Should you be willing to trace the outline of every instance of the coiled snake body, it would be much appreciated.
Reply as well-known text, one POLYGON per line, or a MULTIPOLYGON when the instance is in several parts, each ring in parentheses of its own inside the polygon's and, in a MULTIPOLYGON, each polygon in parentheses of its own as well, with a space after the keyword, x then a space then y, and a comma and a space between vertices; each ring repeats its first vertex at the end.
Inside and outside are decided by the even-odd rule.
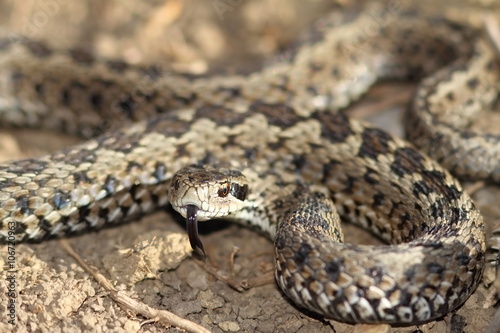
MULTIPOLYGON (((297 47, 266 68, 248 76, 221 77, 193 79, 182 75, 164 75, 120 63, 100 61, 78 51, 59 53, 37 43, 6 38, 0 41, 0 118, 2 122, 23 126, 40 125, 92 136, 101 131, 101 121, 125 123, 150 118, 109 132, 88 142, 44 157, 0 164, 0 240, 5 241, 14 234, 18 241, 36 241, 129 221, 177 200, 174 192, 184 187, 173 179, 176 172, 190 166, 205 184, 216 186, 214 197, 228 197, 237 209, 228 212, 236 221, 258 228, 275 240, 277 280, 283 291, 299 305, 339 321, 353 322, 419 323, 439 317, 461 305, 479 284, 483 268, 485 247, 482 217, 458 182, 444 168, 408 144, 368 124, 350 119, 336 110, 345 107, 379 79, 431 74, 420 84, 407 121, 419 143, 460 177, 470 176, 498 180, 498 145, 487 159, 463 152, 469 146, 476 155, 478 140, 491 147, 499 138, 479 135, 457 129, 467 124, 461 114, 469 115, 490 104, 496 96, 498 71, 494 53, 475 29, 438 17, 431 17, 398 8, 386 24, 371 25, 370 35, 362 27, 374 17, 368 11, 353 15, 334 13, 320 21, 297 47), (336 210, 344 220, 360 224, 393 245, 371 247, 342 243, 336 210), (228 169, 231 178, 210 183, 203 166, 228 169), (139 91, 133 91, 146 72, 149 76, 139 91)), ((194 189, 201 202, 188 202, 201 211, 208 193, 194 189)), ((226 210, 217 206, 206 210, 226 210)))

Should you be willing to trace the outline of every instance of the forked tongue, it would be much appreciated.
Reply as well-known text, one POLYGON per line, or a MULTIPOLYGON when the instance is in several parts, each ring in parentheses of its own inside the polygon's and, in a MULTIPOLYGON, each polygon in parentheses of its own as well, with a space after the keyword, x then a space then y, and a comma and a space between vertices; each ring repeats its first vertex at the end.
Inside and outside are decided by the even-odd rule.
POLYGON ((206 256, 203 244, 200 239, 198 233, 198 223, 197 219, 198 207, 194 205, 187 205, 186 220, 188 235, 191 247, 195 252, 204 257, 206 256))

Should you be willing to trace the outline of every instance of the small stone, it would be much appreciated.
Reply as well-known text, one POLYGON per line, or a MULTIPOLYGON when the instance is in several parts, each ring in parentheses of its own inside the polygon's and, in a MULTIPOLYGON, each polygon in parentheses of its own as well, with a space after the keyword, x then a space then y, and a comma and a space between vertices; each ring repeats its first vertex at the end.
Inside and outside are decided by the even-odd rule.
POLYGON ((223 331, 230 332, 236 332, 241 330, 241 329, 238 323, 230 321, 226 321, 219 323, 219 325, 218 325, 223 331))
POLYGON ((201 274, 197 271, 193 271, 188 274, 188 275, 186 280, 189 286, 194 289, 205 290, 209 289, 209 285, 205 274, 201 274))
POLYGON ((235 313, 238 313, 240 317, 244 319, 253 318, 257 318, 262 311, 262 309, 258 304, 252 303, 253 304, 249 304, 242 306, 233 305, 233 311, 235 311, 235 313))
POLYGON ((124 328, 126 332, 137 332, 139 331, 141 327, 139 322, 138 321, 128 320, 124 323, 123 328, 124 328))
POLYGON ((179 304, 174 308, 172 310, 175 314, 183 318, 190 314, 195 313, 199 313, 202 311, 202 307, 200 305, 198 301, 190 301, 186 302, 183 302, 179 304))
POLYGON ((222 307, 224 304, 224 300, 223 298, 219 296, 215 296, 212 291, 208 290, 209 291, 201 291, 199 294, 198 298, 200 302, 200 305, 204 308, 211 310, 222 307))
POLYGON ((98 304, 93 303, 95 304, 90 305, 90 308, 94 311, 98 313, 106 311, 105 310, 105 309, 102 305, 98 304))
POLYGON ((95 327, 96 323, 96 317, 90 314, 87 314, 82 317, 81 322, 85 328, 90 330, 95 327))

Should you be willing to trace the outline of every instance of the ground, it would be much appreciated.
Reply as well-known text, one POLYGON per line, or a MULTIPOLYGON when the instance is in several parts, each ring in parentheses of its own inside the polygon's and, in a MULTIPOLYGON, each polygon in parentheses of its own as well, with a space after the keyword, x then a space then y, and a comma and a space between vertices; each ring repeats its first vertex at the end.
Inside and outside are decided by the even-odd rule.
MULTIPOLYGON (((137 222, 68 239, 75 252, 127 296, 157 310, 168 310, 213 332, 446 332, 484 332, 497 310, 490 306, 493 289, 482 285, 458 311, 438 321, 416 326, 393 328, 382 326, 353 326, 327 320, 297 308, 282 294, 272 277, 273 265, 272 242, 250 230, 224 223, 202 228, 202 235, 209 257, 205 264, 191 255, 182 219, 170 210, 146 217, 137 222)), ((289 42, 307 25, 327 10, 336 6, 332 1, 315 1, 304 5, 299 1, 276 0, 272 1, 187 0, 113 1, 102 2, 89 0, 77 2, 54 0, 21 3, 8 0, 0 3, 0 27, 32 38, 43 39, 58 47, 77 45, 107 57, 121 58, 133 63, 144 63, 168 60, 175 68, 197 72, 248 72, 289 42)), ((139 314, 137 309, 118 305, 110 293, 69 254, 64 244, 56 240, 43 243, 16 246, 17 319, 15 327, 7 323, 6 304, 0 301, 0 331, 33 332, 71 332, 88 331, 135 332, 175 332, 180 330, 139 314)), ((374 87, 366 98, 348 111, 352 116, 369 120, 397 135, 402 136, 400 121, 403 109, 414 88, 412 84, 389 84, 374 87)), ((80 141, 58 134, 35 130, 1 129, 0 134, 0 161, 37 156, 80 141)), ((500 226, 499 187, 482 183, 466 184, 486 219, 488 234, 500 226)), ((345 225, 346 241, 365 244, 379 243, 372 236, 353 226, 345 225)), ((7 288, 6 278, 9 273, 0 270, 0 289, 7 288)), ((0 267, 6 264, 6 247, 1 246, 0 267)))

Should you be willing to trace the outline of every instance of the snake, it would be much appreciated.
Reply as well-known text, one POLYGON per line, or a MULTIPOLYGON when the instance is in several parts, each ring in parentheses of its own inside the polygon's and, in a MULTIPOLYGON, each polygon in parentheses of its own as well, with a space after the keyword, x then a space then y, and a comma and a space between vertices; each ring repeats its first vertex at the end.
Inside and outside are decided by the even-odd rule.
POLYGON ((496 54, 481 29, 436 13, 405 7, 402 1, 332 12, 317 21, 298 41, 259 70, 247 75, 195 76, 153 66, 134 66, 121 61, 101 59, 79 49, 55 50, 45 44, 12 35, 0 38, 0 121, 11 126, 48 128, 88 137, 88 141, 45 156, 0 163, 0 242, 36 242, 116 225, 133 220, 171 204, 185 217, 192 248, 203 254, 203 245, 197 234, 197 222, 223 216, 261 232, 274 241, 277 284, 300 307, 345 323, 385 323, 403 325, 422 323, 441 318, 464 303, 481 281, 486 251, 483 217, 457 178, 499 180, 498 135, 474 133, 466 128, 481 109, 491 106, 498 92, 498 67, 496 54), (406 115, 407 128, 417 147, 364 121, 349 118, 342 110, 359 98, 376 82, 392 79, 421 79, 406 115), (388 244, 373 246, 344 243, 340 220, 363 226, 388 244))

